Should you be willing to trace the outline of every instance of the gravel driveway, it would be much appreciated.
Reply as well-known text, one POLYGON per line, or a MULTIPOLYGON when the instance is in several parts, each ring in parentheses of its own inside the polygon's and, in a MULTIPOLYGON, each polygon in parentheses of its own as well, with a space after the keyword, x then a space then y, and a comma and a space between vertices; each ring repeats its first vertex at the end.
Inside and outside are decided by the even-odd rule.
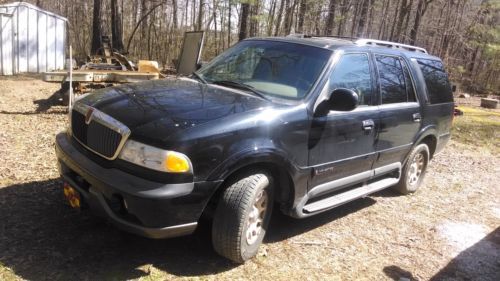
MULTIPOLYGON (((257 257, 243 265, 237 266, 217 256, 211 248, 208 226, 203 226, 192 236, 166 240, 149 240, 119 231, 102 220, 73 210, 64 201, 56 167, 53 145, 55 134, 66 126, 66 109, 60 106, 49 107, 42 101, 34 104, 35 100, 46 99, 57 89, 57 85, 44 83, 33 77, 22 76, 11 78, 0 77, 0 280, 28 279, 33 280, 64 280, 143 279, 147 280, 183 278, 217 280, 251 279, 256 280, 398 280, 403 277, 413 280, 500 280, 500 160, 498 150, 457 141, 453 141, 432 161, 423 188, 412 196, 399 196, 387 190, 311 218, 300 221, 274 213, 266 241, 257 257)), ((496 145, 498 140, 485 140, 496 145)), ((494 130, 500 131, 498 122, 494 130)))

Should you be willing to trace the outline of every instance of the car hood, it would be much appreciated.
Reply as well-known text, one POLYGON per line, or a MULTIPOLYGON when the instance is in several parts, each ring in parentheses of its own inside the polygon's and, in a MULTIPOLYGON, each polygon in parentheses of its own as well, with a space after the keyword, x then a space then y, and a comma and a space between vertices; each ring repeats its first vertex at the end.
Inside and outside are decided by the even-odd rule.
POLYGON ((126 125, 132 132, 132 138, 160 142, 173 134, 185 129, 195 127, 199 125, 232 115, 261 108, 271 103, 240 91, 214 85, 200 83, 194 80, 183 78, 174 79, 156 80, 138 83, 127 84, 99 90, 77 101, 84 103, 101 111, 126 125))

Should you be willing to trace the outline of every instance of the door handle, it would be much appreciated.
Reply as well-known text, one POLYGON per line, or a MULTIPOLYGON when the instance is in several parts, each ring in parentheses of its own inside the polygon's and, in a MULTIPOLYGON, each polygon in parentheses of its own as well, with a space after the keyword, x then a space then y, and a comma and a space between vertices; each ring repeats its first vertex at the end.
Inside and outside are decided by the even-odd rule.
POLYGON ((415 113, 411 116, 413 117, 413 121, 416 122, 421 122, 422 118, 420 113, 415 113))
POLYGON ((364 131, 370 131, 374 129, 375 124, 373 120, 371 119, 366 120, 362 121, 362 127, 364 131))

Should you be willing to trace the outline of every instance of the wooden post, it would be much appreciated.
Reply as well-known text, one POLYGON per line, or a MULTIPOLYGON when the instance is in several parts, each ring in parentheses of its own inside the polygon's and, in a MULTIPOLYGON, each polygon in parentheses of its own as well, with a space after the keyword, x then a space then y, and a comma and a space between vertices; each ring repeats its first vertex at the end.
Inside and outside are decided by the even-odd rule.
POLYGON ((72 47, 70 44, 69 49, 69 56, 70 60, 69 65, 69 101, 68 105, 69 111, 70 113, 73 105, 74 97, 72 82, 73 82, 72 73, 73 75, 73 66, 72 51, 72 47))

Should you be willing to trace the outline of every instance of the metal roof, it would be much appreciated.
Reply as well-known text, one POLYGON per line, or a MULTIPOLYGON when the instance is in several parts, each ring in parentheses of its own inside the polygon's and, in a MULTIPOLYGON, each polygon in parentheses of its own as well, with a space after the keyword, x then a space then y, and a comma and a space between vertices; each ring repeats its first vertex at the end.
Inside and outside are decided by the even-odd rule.
MULTIPOLYGON (((67 18, 61 16, 51 12, 42 9, 32 4, 24 2, 11 2, 13 3, 2 4, 0 5, 0 9, 3 8, 17 8, 23 6, 29 9, 33 9, 43 13, 50 16, 66 21, 68 21, 67 18)), ((7 12, 0 12, 1 13, 5 15, 11 15, 15 11, 7 12)))

